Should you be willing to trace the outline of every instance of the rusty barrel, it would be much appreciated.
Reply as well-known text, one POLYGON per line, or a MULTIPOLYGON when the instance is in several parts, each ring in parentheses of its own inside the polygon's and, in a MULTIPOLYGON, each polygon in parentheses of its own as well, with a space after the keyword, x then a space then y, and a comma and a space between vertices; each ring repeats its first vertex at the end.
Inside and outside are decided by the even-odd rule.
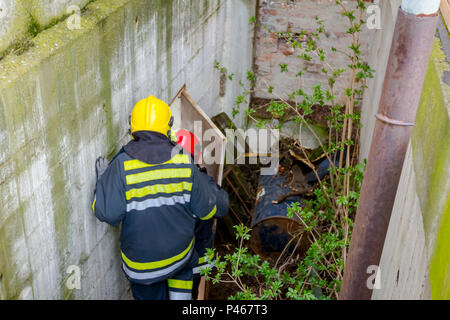
POLYGON ((258 189, 256 204, 253 210, 251 229, 250 248, 256 253, 265 258, 277 258, 284 249, 286 253, 292 253, 296 246, 300 253, 306 252, 309 242, 306 235, 303 235, 303 226, 296 216, 292 218, 288 218, 288 207, 294 203, 301 203, 301 196, 291 196, 278 204, 273 202, 278 200, 287 194, 292 192, 287 185, 286 177, 281 175, 260 175, 258 189))

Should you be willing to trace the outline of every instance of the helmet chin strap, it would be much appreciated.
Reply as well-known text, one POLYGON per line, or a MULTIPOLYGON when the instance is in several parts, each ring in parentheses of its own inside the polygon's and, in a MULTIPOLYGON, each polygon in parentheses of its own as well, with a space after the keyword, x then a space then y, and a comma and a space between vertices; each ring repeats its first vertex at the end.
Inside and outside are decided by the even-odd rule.
POLYGON ((132 138, 134 141, 134 136, 132 135, 131 128, 131 115, 129 115, 129 126, 128 133, 132 138))

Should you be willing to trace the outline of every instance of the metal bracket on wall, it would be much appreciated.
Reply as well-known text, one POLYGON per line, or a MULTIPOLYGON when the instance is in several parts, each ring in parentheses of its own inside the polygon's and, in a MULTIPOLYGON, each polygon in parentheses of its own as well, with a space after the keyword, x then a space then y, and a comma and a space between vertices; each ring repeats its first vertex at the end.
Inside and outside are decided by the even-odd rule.
POLYGON ((410 123, 399 120, 396 120, 389 117, 381 114, 378 114, 374 116, 381 121, 392 125, 405 126, 415 126, 415 123, 410 123))

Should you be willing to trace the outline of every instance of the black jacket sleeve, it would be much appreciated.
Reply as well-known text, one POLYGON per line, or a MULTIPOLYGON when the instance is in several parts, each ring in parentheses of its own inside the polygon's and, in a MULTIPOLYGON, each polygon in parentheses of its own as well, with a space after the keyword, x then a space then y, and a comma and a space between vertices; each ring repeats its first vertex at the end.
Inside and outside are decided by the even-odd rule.
POLYGON ((211 179, 214 184, 213 187, 216 193, 216 197, 217 211, 215 215, 216 218, 221 218, 225 216, 228 212, 229 208, 229 197, 228 193, 224 190, 212 179, 211 179))
POLYGON ((228 212, 229 199, 227 192, 219 187, 214 180, 205 173, 200 172, 196 166, 193 166, 193 186, 191 195, 190 208, 193 214, 200 218, 202 220, 208 220, 212 218, 219 218, 225 216, 228 212))
POLYGON ((92 207, 96 216, 100 221, 105 222, 116 227, 122 220, 126 213, 126 209, 125 188, 121 170, 121 161, 114 159, 102 176, 97 180, 95 199, 92 207))

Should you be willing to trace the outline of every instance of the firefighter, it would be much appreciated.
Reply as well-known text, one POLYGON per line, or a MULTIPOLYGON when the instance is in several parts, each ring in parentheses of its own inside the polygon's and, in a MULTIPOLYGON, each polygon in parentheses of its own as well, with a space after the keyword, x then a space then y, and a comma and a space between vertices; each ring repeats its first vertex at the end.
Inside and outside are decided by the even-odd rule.
MULTIPOLYGON (((207 263, 205 257, 207 248, 212 248, 213 237, 212 224, 212 219, 204 221, 200 220, 196 222, 195 233, 196 240, 195 249, 199 257, 199 259, 193 269, 193 299, 197 297, 201 276, 199 271, 204 268, 213 267, 207 263)), ((177 144, 184 148, 191 156, 194 163, 196 163, 200 171, 207 174, 206 168, 202 167, 198 165, 202 151, 201 145, 199 139, 191 132, 184 129, 181 129, 176 132, 177 144)), ((224 216, 226 212, 224 213, 219 213, 219 216, 224 216)), ((228 207, 221 209, 228 211, 228 207)), ((217 188, 221 188, 218 185, 217 188)))
POLYGON ((170 108, 165 102, 151 96, 138 102, 131 113, 130 122, 130 132, 132 139, 113 159, 109 165, 104 158, 98 158, 96 164, 97 180, 94 201, 92 207, 97 218, 113 226, 121 224, 120 243, 123 270, 130 283, 133 296, 136 300, 192 299, 193 268, 197 266, 199 257, 196 251, 195 227, 198 221, 207 221, 225 214, 228 210, 228 194, 217 186, 213 179, 201 172, 187 153, 170 138, 173 119, 170 108))

